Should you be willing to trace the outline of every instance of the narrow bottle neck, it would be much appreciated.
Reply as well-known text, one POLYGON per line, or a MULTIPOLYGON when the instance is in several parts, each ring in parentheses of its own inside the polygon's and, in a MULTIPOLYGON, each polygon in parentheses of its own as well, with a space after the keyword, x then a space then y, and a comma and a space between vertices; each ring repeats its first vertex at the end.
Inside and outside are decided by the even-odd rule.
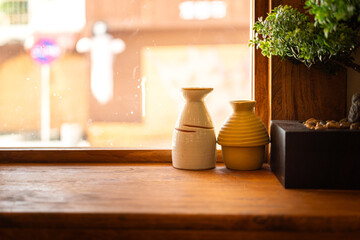
POLYGON ((205 97, 214 89, 211 88, 184 88, 182 89, 183 95, 184 97, 187 102, 203 102, 205 97))
POLYGON ((241 101, 232 101, 230 102, 234 112, 236 113, 237 112, 248 111, 252 112, 254 111, 255 103, 257 102, 248 100, 243 100, 241 101))

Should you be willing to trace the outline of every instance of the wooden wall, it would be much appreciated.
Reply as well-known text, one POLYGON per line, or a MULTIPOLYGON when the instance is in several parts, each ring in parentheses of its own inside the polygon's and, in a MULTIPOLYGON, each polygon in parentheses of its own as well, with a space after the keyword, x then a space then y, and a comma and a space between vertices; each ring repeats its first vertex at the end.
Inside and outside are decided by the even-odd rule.
POLYGON ((273 56, 272 61, 271 75, 272 79, 271 97, 271 113, 272 119, 305 120, 312 117, 319 119, 332 120, 339 120, 345 117, 346 111, 346 88, 347 84, 346 73, 346 69, 342 69, 336 76, 329 75, 319 68, 314 68, 308 69, 304 64, 296 65, 288 61, 283 61, 279 58, 273 56))

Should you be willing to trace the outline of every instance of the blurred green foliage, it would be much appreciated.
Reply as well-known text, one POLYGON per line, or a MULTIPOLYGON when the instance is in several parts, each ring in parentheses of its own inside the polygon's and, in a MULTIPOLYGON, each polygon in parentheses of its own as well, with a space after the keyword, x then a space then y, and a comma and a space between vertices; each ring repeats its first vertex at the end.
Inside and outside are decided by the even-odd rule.
POLYGON ((28 12, 28 2, 26 1, 2 1, 4 2, 0 2, 0 10, 5 13, 9 15, 12 14, 24 14, 28 12))
POLYGON ((259 18, 255 24, 253 29, 255 32, 254 40, 250 40, 250 44, 262 50, 262 54, 268 57, 274 55, 299 61, 305 64, 309 67, 314 64, 319 64, 331 66, 337 65, 348 66, 360 72, 360 66, 353 62, 352 53, 359 47, 360 43, 359 31, 360 29, 360 0, 307 0, 304 5, 309 14, 315 16, 311 18, 306 14, 300 12, 296 9, 286 5, 284 6, 280 5, 272 10, 265 19, 259 18))

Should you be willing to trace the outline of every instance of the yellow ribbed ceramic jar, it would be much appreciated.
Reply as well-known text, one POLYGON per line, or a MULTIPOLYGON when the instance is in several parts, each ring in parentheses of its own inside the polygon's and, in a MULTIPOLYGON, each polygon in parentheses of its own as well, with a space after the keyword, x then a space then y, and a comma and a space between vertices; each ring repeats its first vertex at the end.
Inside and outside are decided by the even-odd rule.
POLYGON ((264 125, 258 116, 254 112, 255 101, 245 100, 238 100, 236 101, 231 101, 233 112, 227 119, 223 125, 219 133, 217 142, 222 146, 222 154, 226 167, 237 170, 255 170, 261 167, 264 159, 265 149, 265 145, 269 143, 269 135, 264 125))

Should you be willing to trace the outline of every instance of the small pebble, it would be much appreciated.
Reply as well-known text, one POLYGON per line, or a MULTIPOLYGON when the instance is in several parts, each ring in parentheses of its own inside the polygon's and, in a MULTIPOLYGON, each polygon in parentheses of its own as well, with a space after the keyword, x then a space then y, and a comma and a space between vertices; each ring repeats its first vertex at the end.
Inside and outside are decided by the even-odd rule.
POLYGON ((336 122, 329 121, 328 123, 327 121, 326 128, 329 129, 336 129, 340 128, 340 123, 336 122))
POLYGON ((352 123, 350 126, 350 130, 359 130, 360 126, 360 122, 355 122, 357 123, 352 123))
POLYGON ((347 118, 344 118, 340 120, 339 123, 348 122, 347 118))
POLYGON ((340 122, 340 128, 345 129, 349 129, 351 124, 352 123, 346 122, 340 122))
POLYGON ((337 122, 334 120, 327 120, 326 123, 332 122, 335 123, 337 122))
POLYGON ((315 127, 315 130, 323 130, 327 128, 323 125, 323 124, 317 123, 315 127))
POLYGON ((314 122, 318 121, 314 118, 311 118, 305 121, 305 123, 312 121, 310 122, 314 122))
POLYGON ((312 121, 310 121, 305 124, 309 126, 314 126, 315 127, 316 126, 316 122, 312 121))
POLYGON ((308 128, 311 129, 315 130, 334 129, 349 129, 355 130, 359 129, 360 131, 360 122, 353 123, 353 124, 349 122, 347 118, 344 118, 342 119, 338 122, 334 120, 320 120, 313 118, 309 118, 305 122, 301 123, 308 128))

